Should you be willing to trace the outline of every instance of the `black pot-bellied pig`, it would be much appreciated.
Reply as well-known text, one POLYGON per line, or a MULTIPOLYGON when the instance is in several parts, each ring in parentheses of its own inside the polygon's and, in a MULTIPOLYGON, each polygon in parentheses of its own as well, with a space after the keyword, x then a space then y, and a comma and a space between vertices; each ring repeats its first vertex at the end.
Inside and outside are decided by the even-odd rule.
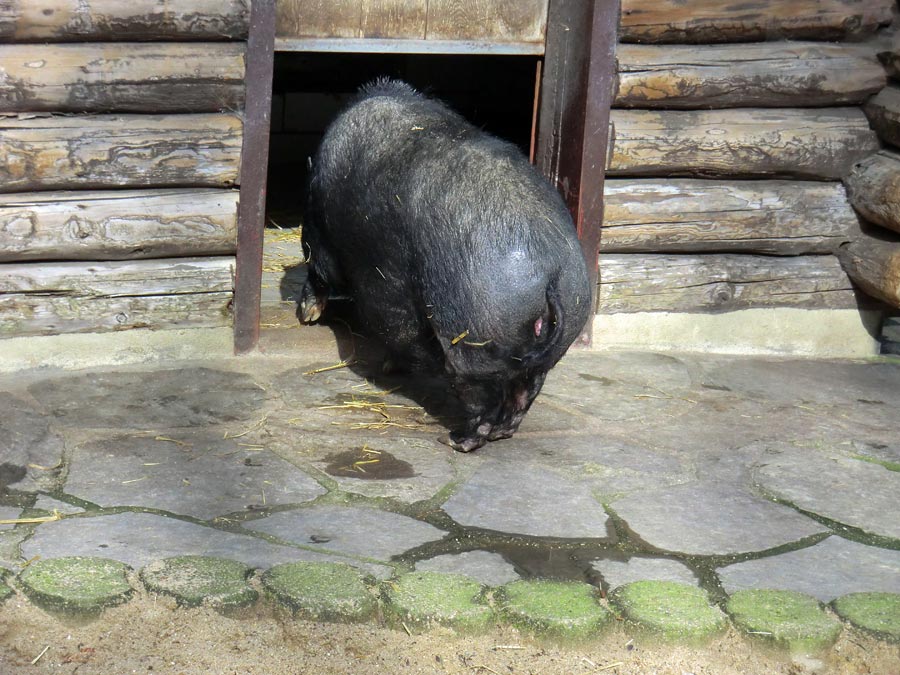
POLYGON ((451 446, 466 453, 491 441, 513 435, 550 371, 579 334, 590 314, 591 294, 586 266, 571 218, 560 196, 513 145, 482 132, 440 102, 420 94, 402 81, 380 80, 362 89, 358 99, 329 126, 314 160, 303 237, 310 259, 310 273, 299 304, 304 322, 317 321, 330 294, 347 294, 354 300, 363 330, 386 345, 389 363, 413 370, 444 369, 466 412, 465 428, 451 434, 451 446))

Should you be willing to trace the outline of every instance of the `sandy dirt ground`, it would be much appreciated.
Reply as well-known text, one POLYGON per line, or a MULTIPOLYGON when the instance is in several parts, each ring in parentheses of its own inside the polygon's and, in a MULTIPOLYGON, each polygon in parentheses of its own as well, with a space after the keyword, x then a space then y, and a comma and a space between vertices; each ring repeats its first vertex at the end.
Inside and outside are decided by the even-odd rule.
POLYGON ((732 631, 701 648, 662 646, 649 639, 630 640, 620 625, 589 645, 560 647, 543 644, 508 627, 479 637, 462 637, 441 628, 419 636, 374 625, 321 624, 297 620, 264 606, 245 611, 242 616, 225 617, 210 609, 178 609, 168 600, 144 595, 123 606, 106 611, 98 620, 80 624, 56 618, 15 597, 0 607, 0 673, 58 673, 86 675, 119 675, 127 673, 289 675, 312 673, 416 673, 492 675, 538 674, 543 675, 762 675, 900 675, 900 646, 877 641, 847 629, 833 649, 817 658, 790 657, 750 643, 732 631))

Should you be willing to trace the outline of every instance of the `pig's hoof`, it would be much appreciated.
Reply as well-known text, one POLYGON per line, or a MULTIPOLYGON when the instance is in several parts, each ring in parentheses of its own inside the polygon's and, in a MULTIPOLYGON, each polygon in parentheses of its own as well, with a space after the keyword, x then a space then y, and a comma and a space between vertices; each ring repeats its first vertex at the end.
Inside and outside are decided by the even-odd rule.
POLYGON ((487 437, 488 441, 493 441, 507 439, 511 438, 515 432, 507 429, 494 429, 487 437))
POLYGON ((482 436, 471 436, 465 437, 455 434, 451 434, 447 440, 450 447, 459 452, 468 453, 478 449, 485 445, 487 438, 482 436))
POLYGON ((301 320, 305 323, 312 323, 317 321, 321 318, 326 303, 325 298, 317 296, 313 290, 307 285, 302 292, 299 305, 301 320))

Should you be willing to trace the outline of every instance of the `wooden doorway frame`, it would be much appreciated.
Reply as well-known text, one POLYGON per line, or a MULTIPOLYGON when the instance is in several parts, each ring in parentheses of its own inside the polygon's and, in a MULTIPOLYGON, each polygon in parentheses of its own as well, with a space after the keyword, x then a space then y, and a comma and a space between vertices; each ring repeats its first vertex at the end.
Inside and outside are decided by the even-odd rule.
MULTIPOLYGON (((620 0, 550 0, 540 97, 536 155, 536 164, 563 195, 575 222, 591 281, 592 307, 596 307, 596 296, 599 273, 598 261, 603 215, 603 190, 610 145, 610 109, 614 99, 617 77, 615 54, 620 11, 620 0)), ((591 320, 576 344, 589 345, 591 341, 591 320)))
MULTIPOLYGON (((609 145, 609 119, 616 81, 615 49, 619 15, 619 0, 550 0, 544 49, 535 157, 537 166, 561 192, 573 216, 591 277, 595 303, 598 277, 598 259, 603 209, 603 185, 609 145)), ((263 244, 275 36, 275 0, 252 0, 247 51, 245 112, 240 174, 240 194, 234 300, 234 350, 237 355, 254 349, 259 339, 263 244)), ((591 323, 578 342, 589 345, 591 323)))

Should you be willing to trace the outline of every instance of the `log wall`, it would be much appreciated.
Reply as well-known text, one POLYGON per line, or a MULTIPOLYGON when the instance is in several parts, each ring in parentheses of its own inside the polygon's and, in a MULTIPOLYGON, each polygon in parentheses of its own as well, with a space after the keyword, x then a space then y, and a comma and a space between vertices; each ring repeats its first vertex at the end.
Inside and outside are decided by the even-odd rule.
MULTIPOLYGON (((603 313, 659 311, 718 312, 757 307, 855 308, 863 297, 836 257, 859 233, 859 217, 849 200, 859 201, 868 178, 853 179, 882 147, 870 124, 875 109, 887 97, 884 46, 879 50, 873 40, 880 28, 891 22, 893 0, 764 0, 750 4, 729 0, 623 0, 618 57, 619 85, 614 105, 601 243, 598 312, 603 313)), ((893 184, 887 179, 881 192, 892 192, 893 184)))
POLYGON ((0 337, 141 328, 229 326, 233 288, 244 93, 245 41, 248 32, 249 0, 52 0, 46 3, 0 0, 0 337))
POLYGON ((849 241, 840 247, 838 255, 844 269, 858 287, 887 305, 895 314, 900 305, 900 25, 896 22, 883 31, 871 42, 890 79, 889 84, 865 104, 863 108, 871 125, 886 147, 882 151, 868 156, 857 162, 844 180, 850 201, 860 218, 860 226, 854 229, 849 241))

